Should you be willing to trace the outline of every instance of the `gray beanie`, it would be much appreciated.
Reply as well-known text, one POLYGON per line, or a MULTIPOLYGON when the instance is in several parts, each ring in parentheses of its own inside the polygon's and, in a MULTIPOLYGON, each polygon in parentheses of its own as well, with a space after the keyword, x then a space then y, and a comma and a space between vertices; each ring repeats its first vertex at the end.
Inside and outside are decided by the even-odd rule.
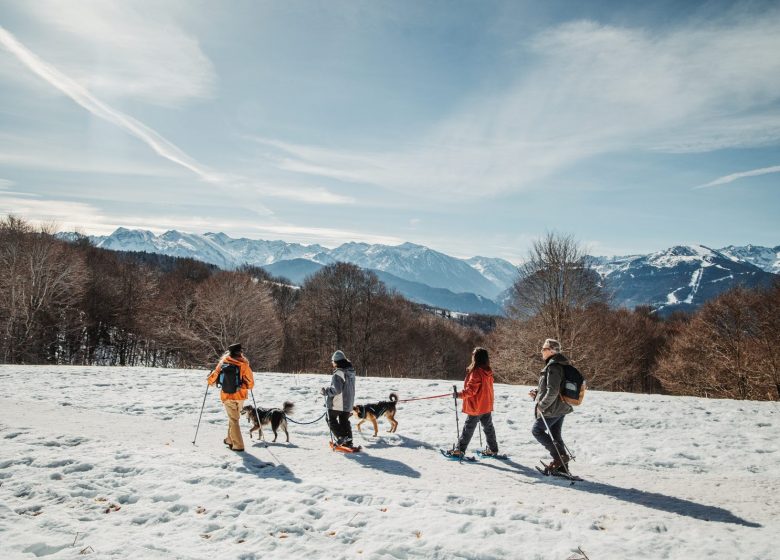
POLYGON ((339 350, 336 350, 333 354, 331 359, 333 363, 338 363, 338 362, 343 360, 347 360, 347 359, 343 351, 339 350))
POLYGON ((554 339, 549 338, 545 340, 545 341, 542 347, 543 349, 546 348, 551 350, 555 353, 560 353, 561 349, 561 345, 560 342, 554 339))

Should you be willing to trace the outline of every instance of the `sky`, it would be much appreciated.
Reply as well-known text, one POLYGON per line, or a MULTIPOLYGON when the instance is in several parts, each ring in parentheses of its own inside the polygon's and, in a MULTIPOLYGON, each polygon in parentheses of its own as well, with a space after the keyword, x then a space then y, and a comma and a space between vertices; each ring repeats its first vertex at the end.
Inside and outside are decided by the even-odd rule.
POLYGON ((220 231, 232 236, 337 246, 348 241, 393 244, 415 242, 458 257, 480 255, 521 261, 533 241, 551 230, 572 235, 594 255, 621 255, 654 251, 680 244, 777 246, 780 237, 780 2, 446 1, 236 1, 0 0, 0 212, 89 234, 106 234, 119 227, 196 232, 220 231))

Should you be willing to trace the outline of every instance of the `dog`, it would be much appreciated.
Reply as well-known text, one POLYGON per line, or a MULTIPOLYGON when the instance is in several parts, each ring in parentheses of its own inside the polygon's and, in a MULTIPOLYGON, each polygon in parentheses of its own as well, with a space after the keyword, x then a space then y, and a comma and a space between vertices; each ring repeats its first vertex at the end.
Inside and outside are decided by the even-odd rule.
POLYGON ((361 419, 357 424, 358 431, 361 431, 360 427, 362 423, 368 420, 373 424, 375 438, 378 434, 378 428, 377 419, 384 415, 392 425, 388 432, 392 433, 396 431, 399 423, 395 420, 396 408, 396 403, 399 397, 394 393, 390 393, 389 400, 365 405, 357 405, 353 407, 353 412, 357 417, 361 419))
POLYGON ((262 425, 266 425, 270 423, 274 435, 273 442, 277 441, 277 430, 281 426, 286 436, 286 442, 289 442, 289 434, 287 428, 287 416, 291 414, 294 407, 293 402, 285 401, 282 408, 274 408, 268 409, 246 405, 241 411, 241 415, 246 415, 249 423, 254 425, 249 431, 250 440, 254 431, 258 431, 260 440, 264 439, 262 429, 262 425))

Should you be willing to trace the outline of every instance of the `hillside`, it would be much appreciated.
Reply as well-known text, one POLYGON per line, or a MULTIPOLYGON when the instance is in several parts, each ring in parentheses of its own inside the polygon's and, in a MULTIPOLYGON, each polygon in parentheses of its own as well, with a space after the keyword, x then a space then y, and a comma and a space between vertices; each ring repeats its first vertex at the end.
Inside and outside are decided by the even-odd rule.
MULTIPOLYGON (((325 422, 290 426, 291 443, 249 445, 246 455, 233 454, 221 444, 226 424, 217 393, 209 391, 196 446, 191 443, 203 398, 205 371, 165 370, 165 382, 176 390, 160 390, 160 369, 0 366, 0 380, 10 387, 27 378, 36 379, 36 391, 18 391, 0 398, 0 537, 5 558, 75 558, 81 550, 96 557, 148 558, 523 558, 556 559, 580 558, 578 546, 593 560, 636 558, 773 558, 780 529, 780 455, 778 445, 780 411, 775 404, 593 392, 570 418, 563 432, 577 459, 572 468, 588 481, 574 485, 540 476, 532 467, 545 455, 530 435, 531 409, 526 387, 497 385, 495 421, 500 445, 510 461, 461 464, 444 460, 436 449, 453 444, 455 421, 451 398, 399 404, 397 434, 387 435, 387 421, 380 421, 380 437, 356 436, 366 452, 348 456, 330 452, 325 422)), ((296 403, 295 420, 315 420, 323 411, 319 390, 328 376, 260 373, 255 394, 261 405, 272 406, 289 399, 296 403)), ((402 399, 448 393, 452 383, 423 380, 359 378, 358 402, 381 400, 393 389, 402 399)))

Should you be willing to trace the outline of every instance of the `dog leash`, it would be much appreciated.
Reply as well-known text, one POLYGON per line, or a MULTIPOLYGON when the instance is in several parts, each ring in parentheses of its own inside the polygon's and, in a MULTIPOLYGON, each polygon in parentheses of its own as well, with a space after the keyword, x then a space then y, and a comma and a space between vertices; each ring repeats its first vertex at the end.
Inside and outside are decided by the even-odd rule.
POLYGON ((396 402, 401 403, 421 400, 425 400, 439 398, 448 397, 452 396, 452 393, 447 393, 447 394, 425 397, 414 398, 410 399, 399 400, 396 402))
POLYGON ((286 414, 284 415, 287 421, 291 422, 295 424, 304 425, 312 424, 317 422, 323 418, 327 413, 328 412, 324 412, 321 416, 314 420, 309 422, 301 422, 294 420, 287 415, 286 414))

